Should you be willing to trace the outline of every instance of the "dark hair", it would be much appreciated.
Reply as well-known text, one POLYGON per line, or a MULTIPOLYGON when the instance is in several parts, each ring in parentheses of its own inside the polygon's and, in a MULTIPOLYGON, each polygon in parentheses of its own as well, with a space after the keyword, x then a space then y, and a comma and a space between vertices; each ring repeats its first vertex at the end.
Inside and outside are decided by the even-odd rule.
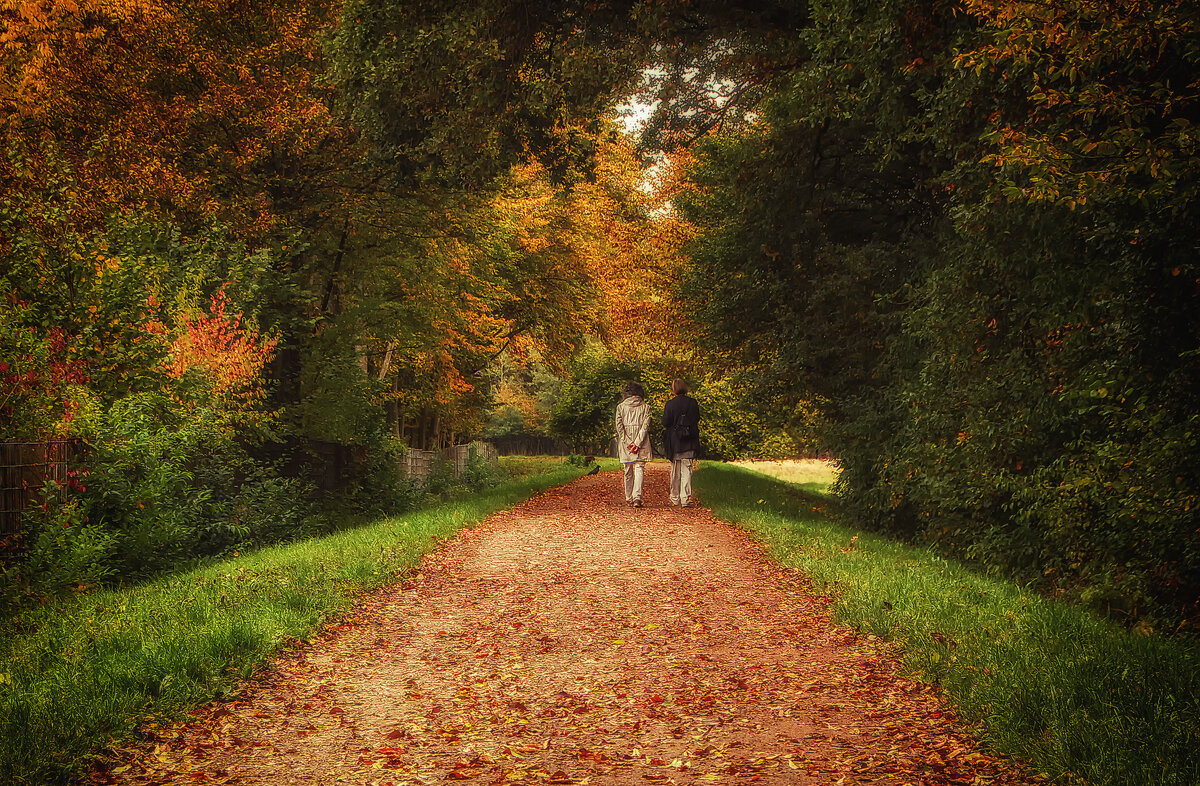
POLYGON ((629 381, 623 387, 622 392, 627 396, 638 396, 644 398, 646 394, 642 385, 635 381, 629 381))
POLYGON ((671 387, 672 393, 676 395, 688 394, 688 387, 686 382, 683 379, 677 378, 673 380, 671 387))

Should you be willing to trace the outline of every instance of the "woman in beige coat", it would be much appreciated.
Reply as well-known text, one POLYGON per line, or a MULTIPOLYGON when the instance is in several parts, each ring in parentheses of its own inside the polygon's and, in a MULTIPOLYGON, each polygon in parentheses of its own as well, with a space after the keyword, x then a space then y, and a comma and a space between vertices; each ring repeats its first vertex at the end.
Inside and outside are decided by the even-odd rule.
POLYGON ((616 409, 615 424, 619 457, 624 469, 624 481, 626 501, 636 507, 641 507, 645 465, 652 457, 649 433, 651 420, 650 409, 646 402, 644 389, 639 383, 630 381, 622 389, 623 399, 616 409))

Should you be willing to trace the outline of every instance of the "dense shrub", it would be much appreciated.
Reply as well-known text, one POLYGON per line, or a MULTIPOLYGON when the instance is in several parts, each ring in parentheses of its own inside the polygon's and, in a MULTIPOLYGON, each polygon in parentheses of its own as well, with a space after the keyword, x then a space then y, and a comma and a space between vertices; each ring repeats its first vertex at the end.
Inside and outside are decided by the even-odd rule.
POLYGON ((16 600, 21 589, 40 595, 54 594, 67 587, 97 585, 114 574, 113 557, 118 538, 115 534, 88 522, 82 514, 79 500, 69 495, 55 481, 47 481, 40 490, 38 498, 22 515, 23 534, 27 542, 27 554, 20 573, 10 576, 10 581, 19 578, 27 587, 6 586, 9 603, 16 600))
POLYGON ((661 374, 632 363, 614 358, 602 351, 591 350, 579 355, 569 369, 569 376, 552 408, 548 426, 551 433, 580 451, 607 455, 609 444, 614 437, 614 415, 624 384, 632 379, 642 383, 651 401, 663 398, 670 382, 661 374))

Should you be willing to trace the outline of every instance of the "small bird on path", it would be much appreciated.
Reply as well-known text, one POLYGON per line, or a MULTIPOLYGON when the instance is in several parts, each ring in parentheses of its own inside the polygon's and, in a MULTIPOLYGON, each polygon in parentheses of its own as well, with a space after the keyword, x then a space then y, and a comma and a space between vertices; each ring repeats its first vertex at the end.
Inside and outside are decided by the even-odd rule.
POLYGON ((599 471, 599 467, 598 465, 594 467, 585 475, 593 475, 598 473, 599 471))

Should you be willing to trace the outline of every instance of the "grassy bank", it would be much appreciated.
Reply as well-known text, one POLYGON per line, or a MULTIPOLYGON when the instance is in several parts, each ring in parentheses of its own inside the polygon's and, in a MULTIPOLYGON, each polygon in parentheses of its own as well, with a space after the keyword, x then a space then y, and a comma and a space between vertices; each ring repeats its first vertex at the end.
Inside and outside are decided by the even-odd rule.
POLYGON ((19 784, 65 783, 78 775, 93 754, 111 742, 133 737, 138 726, 150 719, 175 716, 187 708, 220 696, 289 639, 307 637, 328 617, 347 608, 359 592, 388 583, 446 537, 544 489, 576 478, 584 470, 554 461, 524 462, 513 471, 522 477, 467 498, 316 539, 262 550, 132 588, 97 592, 58 607, 31 611, 11 623, 0 639, 0 782, 19 784))
POLYGON ((744 469, 706 463, 694 482, 702 500, 718 517, 746 528, 768 546, 777 561, 805 572, 819 588, 830 585, 840 621, 891 639, 902 647, 907 666, 923 679, 937 683, 967 719, 981 722, 985 739, 999 751, 1030 761, 1034 768, 1068 784, 1080 778, 1093 785, 1180 786, 1200 783, 1200 655, 1192 648, 1154 636, 1136 635, 1082 610, 1033 595, 1010 583, 979 575, 928 550, 910 547, 839 524, 822 514, 828 499, 793 485, 744 469))

